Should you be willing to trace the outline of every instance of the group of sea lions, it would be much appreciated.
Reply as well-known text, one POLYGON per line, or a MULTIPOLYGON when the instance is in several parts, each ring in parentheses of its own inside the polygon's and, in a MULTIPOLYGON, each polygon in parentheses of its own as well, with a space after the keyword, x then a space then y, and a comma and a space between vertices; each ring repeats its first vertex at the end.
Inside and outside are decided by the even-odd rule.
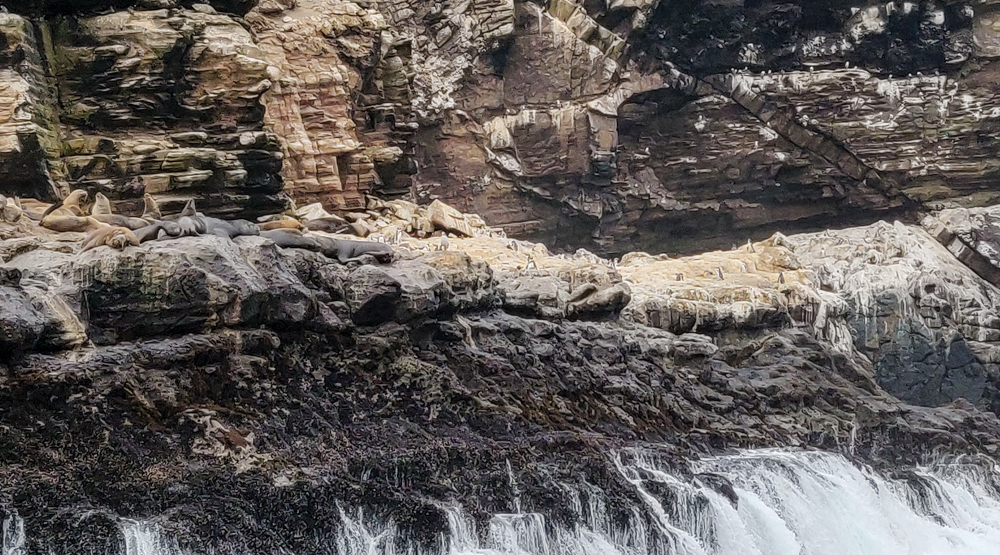
POLYGON ((258 235, 260 230, 252 223, 244 220, 228 221, 205 216, 197 211, 193 200, 189 201, 179 215, 164 217, 154 199, 148 193, 144 197, 144 211, 141 217, 130 217, 114 213, 109 199, 101 193, 97 193, 89 214, 84 211, 83 205, 88 199, 88 193, 81 189, 72 192, 64 199, 48 208, 41 216, 39 225, 52 230, 62 232, 89 232, 84 241, 83 251, 105 245, 114 248, 123 248, 128 245, 137 246, 143 242, 164 238, 206 235, 210 234, 231 238, 242 235, 258 235))
POLYGON ((130 217, 114 213, 109 198, 98 192, 88 214, 83 208, 89 196, 86 190, 73 190, 65 199, 52 205, 40 215, 24 209, 18 199, 10 200, 0 195, 0 219, 12 223, 25 214, 45 228, 60 232, 87 232, 81 252, 104 246, 121 250, 128 246, 136 246, 149 241, 205 235, 214 235, 230 239, 240 236, 265 236, 281 248, 299 248, 314 251, 344 263, 369 255, 381 262, 390 262, 395 251, 385 243, 345 240, 304 232, 302 223, 292 218, 282 218, 258 225, 246 220, 224 220, 207 216, 197 211, 194 200, 190 200, 178 215, 163 216, 155 200, 148 194, 144 195, 144 211, 141 217, 130 217))

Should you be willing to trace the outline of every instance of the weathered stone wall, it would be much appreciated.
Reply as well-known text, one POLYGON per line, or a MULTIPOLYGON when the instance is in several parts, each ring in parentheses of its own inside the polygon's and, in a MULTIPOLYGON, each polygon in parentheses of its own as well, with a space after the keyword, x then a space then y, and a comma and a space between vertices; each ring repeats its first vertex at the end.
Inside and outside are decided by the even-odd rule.
POLYGON ((619 253, 633 249, 683 251, 731 245, 779 229, 805 229, 862 222, 923 208, 993 203, 997 159, 990 150, 997 116, 993 74, 994 8, 985 4, 890 3, 866 6, 756 3, 661 2, 655 3, 560 2, 516 2, 516 26, 499 65, 473 64, 459 118, 424 131, 418 152, 424 170, 416 178, 416 190, 426 198, 439 196, 460 207, 479 211, 493 224, 561 246, 619 253))
POLYGON ((213 213, 254 215, 282 208, 288 195, 302 204, 321 200, 329 209, 362 210, 368 193, 428 202, 437 198, 505 227, 509 234, 540 239, 553 246, 619 253, 631 250, 680 251, 727 246, 780 229, 805 229, 864 222, 926 208, 990 205, 1000 161, 993 151, 1000 106, 994 93, 1000 14, 992 3, 774 3, 513 1, 509 0, 273 0, 201 4, 168 0, 84 3, 72 10, 56 2, 10 7, 22 16, 5 16, 6 55, 1 57, 10 106, 0 167, 6 192, 48 197, 77 186, 103 191, 128 211, 144 191, 165 200, 168 210, 195 196, 213 213))
POLYGON ((355 209, 364 207, 364 195, 377 179, 371 157, 364 151, 355 131, 354 106, 358 94, 382 53, 381 32, 386 30, 386 21, 377 11, 363 8, 352 2, 301 0, 293 10, 276 2, 265 2, 249 15, 248 19, 274 74, 274 83, 265 100, 268 124, 283 140, 283 149, 287 157, 282 173, 287 191, 302 202, 320 201, 331 208, 355 209))
POLYGON ((0 14, 0 176, 3 192, 43 198, 56 198, 64 192, 58 183, 61 179, 60 147, 55 122, 56 99, 53 88, 46 78, 44 44, 43 29, 36 28, 29 19, 13 14, 0 14))
POLYGON ((264 128, 264 111, 260 96, 270 88, 267 59, 247 30, 231 18, 206 7, 199 10, 120 11, 87 18, 59 18, 51 21, 53 57, 49 66, 60 90, 62 151, 69 187, 99 190, 115 200, 129 201, 151 192, 169 210, 182 205, 189 197, 198 196, 203 210, 218 213, 264 214, 283 208, 285 202, 278 196, 284 186, 277 175, 283 160, 277 136, 264 128))

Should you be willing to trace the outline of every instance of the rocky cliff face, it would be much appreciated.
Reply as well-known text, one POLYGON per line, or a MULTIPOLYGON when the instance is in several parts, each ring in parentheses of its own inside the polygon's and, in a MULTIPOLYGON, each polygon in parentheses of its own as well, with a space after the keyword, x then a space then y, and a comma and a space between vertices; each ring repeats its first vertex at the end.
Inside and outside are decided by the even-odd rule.
POLYGON ((793 2, 407 0, 115 1, 7 3, 0 17, 0 194, 53 199, 80 187, 109 196, 119 212, 137 213, 147 192, 171 212, 193 197, 205 213, 252 218, 316 200, 348 214, 356 232, 399 238, 393 263, 338 262, 316 252, 280 248, 266 238, 199 236, 80 252, 78 235, 51 233, 24 219, 0 229, 0 520, 16 509, 31 531, 28 553, 121 553, 120 515, 147 516, 199 548, 227 552, 322 552, 345 525, 342 506, 395 522, 416 544, 438 550, 448 515, 442 503, 462 502, 481 527, 493 513, 526 509, 570 530, 585 518, 567 491, 598 486, 614 522, 638 522, 648 546, 665 540, 608 454, 630 448, 661 458, 684 474, 692 457, 743 447, 819 447, 883 467, 918 464, 931 455, 981 455, 994 462, 1000 445, 1000 217, 992 207, 997 109, 993 79, 1000 14, 992 4, 793 2), (435 198, 481 214, 518 241, 450 211, 435 198), (418 218, 412 205, 377 201, 371 194, 431 204, 418 218), (913 216, 911 223, 869 223, 893 215, 913 216), (697 250, 703 254, 674 258, 656 253, 697 250), (434 229, 457 233, 446 244, 434 229))
POLYGON ((991 146, 998 112, 993 74, 998 42, 992 4, 916 2, 813 6, 811 2, 489 1, 409 2, 405 1, 283 0, 197 3, 153 0, 143 2, 9 3, 4 23, 2 154, 3 193, 53 198, 79 186, 102 191, 126 211, 147 191, 173 207, 194 196, 213 213, 253 216, 282 210, 289 198, 344 210, 364 208, 364 194, 443 200, 504 227, 509 234, 602 253, 686 251, 762 238, 777 229, 811 229, 872 221, 925 208, 988 206, 995 199, 990 184, 998 165, 991 146))
MULTIPOLYGON (((571 530, 586 517, 567 497, 575 488, 600 487, 613 523, 653 518, 633 511, 638 495, 608 456, 618 449, 639 449, 667 460, 682 473, 691 456, 739 447, 809 446, 842 452, 880 466, 917 464, 932 453, 996 455, 1000 447, 995 349, 997 289, 964 265, 922 228, 897 224, 785 237, 686 258, 631 254, 615 265, 586 252, 551 256, 545 246, 485 236, 452 240, 448 251, 431 250, 439 240, 406 239, 389 266, 357 261, 345 265, 314 252, 281 248, 261 237, 196 237, 154 242, 120 252, 105 248, 83 252, 63 234, 25 235, 25 223, 5 227, 0 256, 0 511, 17 511, 29 531, 28 553, 119 553, 123 547, 119 515, 148 517, 199 552, 309 552, 325 549, 345 525, 342 508, 397 522, 407 540, 438 551, 448 516, 440 503, 461 502, 482 527, 492 514, 517 506, 571 530)), ((642 543, 665 542, 652 521, 644 522, 642 543)))

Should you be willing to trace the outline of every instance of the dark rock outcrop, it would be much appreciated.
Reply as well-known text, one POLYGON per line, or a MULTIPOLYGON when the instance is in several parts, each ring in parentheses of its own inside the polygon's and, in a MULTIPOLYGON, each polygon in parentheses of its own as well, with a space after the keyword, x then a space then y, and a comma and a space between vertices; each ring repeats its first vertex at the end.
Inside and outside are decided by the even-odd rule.
MULTIPOLYGON (((9 349, 0 366, 0 506, 16 509, 30 530, 29 552, 120 552, 122 529, 116 515, 152 518, 168 533, 199 548, 261 552, 318 550, 343 529, 342 507, 394 521, 412 541, 435 548, 447 517, 432 501, 460 501, 477 521, 512 509, 511 472, 517 476, 519 505, 570 528, 583 518, 561 494, 567 485, 600 484, 613 518, 629 518, 636 496, 608 456, 618 450, 640 448, 670 459, 683 472, 685 457, 737 447, 809 446, 849 452, 876 465, 915 464, 928 452, 996 454, 1000 446, 1000 419, 957 397, 988 405, 985 394, 953 376, 985 368, 973 346, 933 343, 925 374, 944 367, 956 387, 913 399, 942 407, 920 407, 901 402, 883 388, 909 393, 887 377, 895 352, 916 358, 919 347, 894 338, 927 333, 913 327, 930 317, 884 302, 873 315, 863 305, 837 302, 896 285, 871 276, 893 274, 908 284, 916 260, 936 269, 940 293, 997 295, 920 230, 899 225, 864 228, 831 236, 778 237, 747 252, 713 253, 681 260, 635 255, 614 268, 579 257, 546 256, 526 243, 513 252, 503 239, 455 239, 450 251, 424 252, 403 247, 392 265, 341 264, 316 252, 278 248, 262 237, 197 237, 149 243, 120 252, 103 247, 75 255, 47 239, 16 248, 4 240, 3 327, 9 349), (573 290, 630 290, 628 305, 616 321, 623 301, 615 295, 583 295, 600 314, 581 314, 577 300, 554 285, 553 305, 541 297, 519 302, 538 319, 508 313, 519 274, 571 285, 573 290), (850 234, 875 234, 872 253, 907 248, 910 259, 857 254, 850 234), (896 327, 881 335, 836 336, 870 316, 896 327), (515 272, 506 260, 530 252, 537 257, 535 269, 515 272), (696 270, 725 263, 724 279, 696 270), (649 321, 655 308, 679 317, 649 321), (670 278, 678 267, 687 272, 681 287, 670 278), (836 292, 810 288, 815 282, 836 292)), ((926 337, 994 329, 985 312, 963 303, 926 337)))

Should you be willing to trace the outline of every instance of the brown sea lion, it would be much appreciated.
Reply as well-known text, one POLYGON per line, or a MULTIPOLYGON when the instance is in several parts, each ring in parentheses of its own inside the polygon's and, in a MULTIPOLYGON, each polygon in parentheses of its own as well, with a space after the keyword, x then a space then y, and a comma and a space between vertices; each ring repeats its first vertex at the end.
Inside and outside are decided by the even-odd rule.
POLYGON ((346 231, 350 228, 350 224, 344 220, 334 216, 308 220, 302 225, 310 231, 320 231, 330 233, 342 233, 346 231))
POLYGON ((111 226, 107 226, 90 232, 85 239, 81 251, 82 252, 101 246, 108 246, 118 250, 122 250, 127 246, 139 246, 140 242, 132 230, 125 227, 111 226))
POLYGON ((42 218, 42 214, 51 206, 47 203, 43 203, 35 199, 27 198, 25 199, 20 199, 19 205, 21 206, 24 216, 33 221, 40 222, 42 218))
POLYGON ((79 189, 71 192, 66 198, 50 207, 43 215, 41 222, 42 226, 58 232, 81 232, 108 226, 90 216, 86 215, 80 205, 87 200, 88 196, 85 190, 79 189))
POLYGON ((157 203, 149 193, 145 193, 143 198, 144 200, 144 211, 141 218, 149 223, 151 223, 163 219, 162 214, 157 203))
POLYGON ((279 219, 263 222, 257 224, 261 231, 269 231, 282 229, 289 230, 293 229, 296 230, 301 230, 305 228, 299 220, 292 218, 285 217, 279 219))
POLYGON ((42 214, 43 219, 57 210, 65 208, 67 210, 66 215, 84 216, 84 212, 82 206, 88 199, 87 191, 82 189, 78 189, 71 192, 65 199, 61 199, 48 207, 42 214))
POLYGON ((101 193, 97 193, 95 197, 95 201, 91 211, 91 216, 99 221, 113 226, 122 227, 126 227, 132 230, 137 230, 150 224, 146 220, 138 218, 133 218, 113 213, 110 201, 106 196, 101 193))

